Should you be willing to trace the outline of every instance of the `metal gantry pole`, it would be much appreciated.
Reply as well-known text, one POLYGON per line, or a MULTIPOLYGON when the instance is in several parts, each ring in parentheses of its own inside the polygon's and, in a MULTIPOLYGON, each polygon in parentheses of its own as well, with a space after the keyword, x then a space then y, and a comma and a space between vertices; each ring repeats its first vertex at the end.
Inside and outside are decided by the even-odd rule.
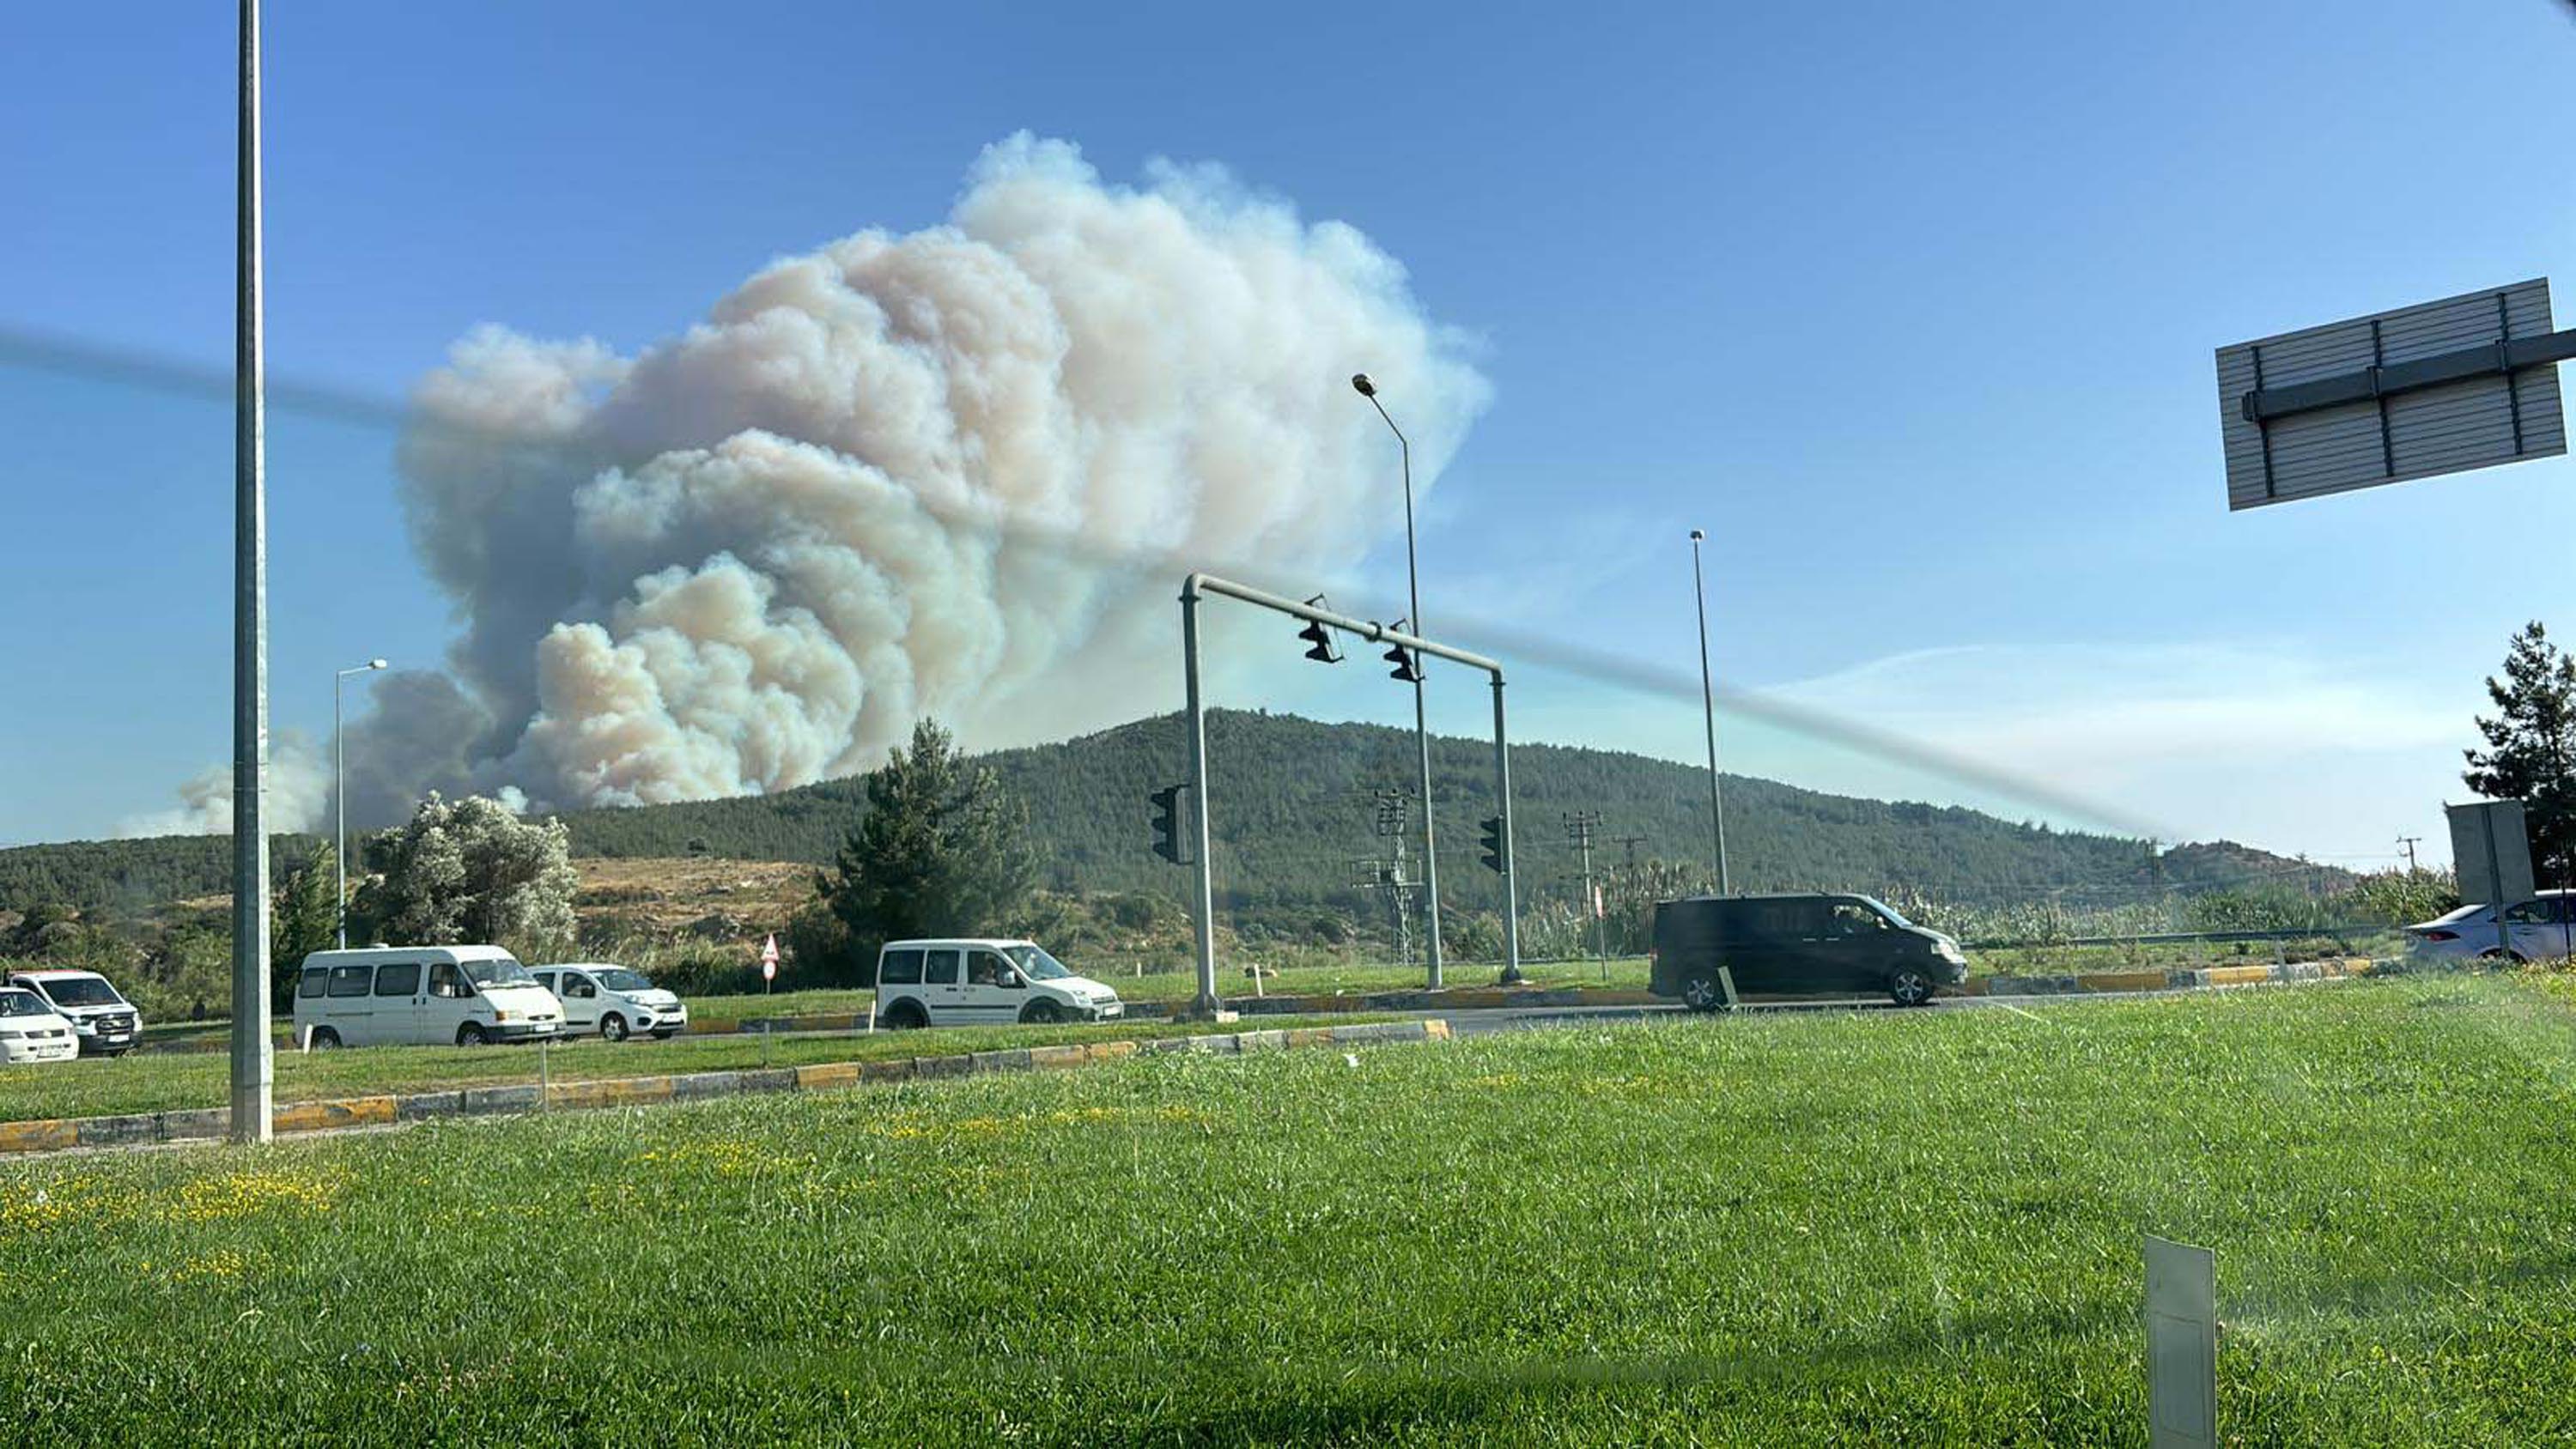
POLYGON ((263 354, 262 341, 258 2, 240 0, 237 156, 236 544, 235 565, 233 845, 233 981, 229 1135, 235 1142, 266 1142, 272 1135, 273 1046, 269 1031, 269 866, 264 803, 267 748, 263 354))
POLYGON ((1701 551, 1704 535, 1703 530, 1693 529, 1690 535, 1693 552, 1694 581, 1698 620, 1710 789, 1711 796, 1715 860, 1719 895, 1730 894, 1731 889, 1723 820, 1722 788, 1714 720, 1713 681, 1709 650, 1701 551))
POLYGON ((1514 849, 1512 799, 1505 714, 1504 679, 1498 670, 1491 679, 1495 742, 1495 758, 1500 840, 1503 870, 1506 965, 1500 979, 1501 984, 1519 984, 1525 980, 1520 965, 1520 943, 1517 919, 1516 854, 1514 849))
POLYGON ((1196 924, 1198 991, 1192 1012, 1210 1017, 1222 1007, 1216 991, 1215 953, 1208 803, 1208 767, 1201 679, 1201 653, 1198 626, 1199 586, 1195 576, 1185 582, 1181 598, 1185 663, 1185 689, 1191 762, 1191 793, 1194 821, 1189 832, 1195 838, 1196 924))

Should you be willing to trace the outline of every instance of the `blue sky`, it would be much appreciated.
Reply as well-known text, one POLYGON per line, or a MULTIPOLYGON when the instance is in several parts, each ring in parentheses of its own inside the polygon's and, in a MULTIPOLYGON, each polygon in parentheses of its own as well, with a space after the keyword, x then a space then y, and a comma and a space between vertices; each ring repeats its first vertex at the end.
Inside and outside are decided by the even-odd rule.
MULTIPOLYGON (((1494 399, 1423 508, 1426 610, 1683 670, 1693 666, 1686 529, 1707 527, 1722 677, 1985 760, 2172 836, 2234 838, 2368 864, 2402 833, 2435 836, 2485 673, 2520 620, 2559 613, 2569 576, 2545 541, 2576 530, 2563 459, 2231 517, 2224 511, 2211 349, 2243 338, 2555 271, 2576 251, 2562 135, 2510 106, 2576 68, 2576 25, 2553 3, 2166 6, 1513 7, 881 6, 744 3, 269 7, 267 172, 272 376, 397 398, 478 322, 636 349, 678 330, 765 261, 861 229, 938 223, 981 147, 1022 128, 1075 142, 1110 181, 1135 181, 1151 157, 1220 164, 1314 220, 1346 220, 1403 262, 1426 313, 1470 333, 1494 399)), ((18 544, 0 587, 17 685, 0 709, 0 841, 104 834, 226 751, 229 422, 221 404, 0 364, 0 414, 16 443, 0 484, 18 544)), ((231 38, 228 7, 178 7, 153 19, 57 6, 19 17, 0 68, 3 326, 223 367, 230 353, 231 38)), ((410 559, 383 430, 286 414, 272 433, 276 713, 280 727, 327 731, 330 669, 375 654, 430 663, 450 635, 445 604, 410 559)), ((1534 736, 1695 756, 1699 721, 1687 706, 1540 668, 1522 676, 1518 723, 1534 736)), ((2044 808, 1729 716, 1730 764, 1832 788, 1965 799, 2019 815, 2044 808)), ((1322 675, 1232 679, 1228 701, 1399 721, 1401 696, 1322 675)), ((1401 592, 1402 534, 1390 531, 1360 586, 1373 599, 1401 592)), ((1435 692, 1442 727, 1481 729, 1480 691, 1435 692)))

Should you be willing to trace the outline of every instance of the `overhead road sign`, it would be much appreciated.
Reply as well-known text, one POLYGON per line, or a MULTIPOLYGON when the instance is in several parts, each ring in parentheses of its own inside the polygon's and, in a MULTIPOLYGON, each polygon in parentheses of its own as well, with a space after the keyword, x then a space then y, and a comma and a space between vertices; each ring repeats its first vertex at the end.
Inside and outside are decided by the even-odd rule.
POLYGON ((2576 330, 2554 332, 2547 280, 2534 280, 2221 348, 2215 355, 2230 506, 2235 510, 2563 454, 2567 438, 2555 363, 2576 356, 2576 330))

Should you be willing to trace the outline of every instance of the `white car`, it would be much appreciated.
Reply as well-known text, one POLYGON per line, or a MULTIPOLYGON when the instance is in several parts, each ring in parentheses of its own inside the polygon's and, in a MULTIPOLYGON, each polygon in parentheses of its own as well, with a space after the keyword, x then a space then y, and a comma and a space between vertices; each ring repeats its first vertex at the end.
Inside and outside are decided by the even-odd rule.
POLYGON ((1109 1020, 1123 1015, 1123 1006, 1113 988, 1073 973, 1031 941, 998 939, 941 939, 891 942, 881 949, 877 974, 877 1023, 893 1028, 1109 1020))
POLYGON ((637 1032, 665 1040, 686 1028, 689 1016, 686 1007, 674 993, 656 986, 638 972, 612 964, 579 963, 532 968, 537 983, 554 994, 563 1007, 565 1035, 595 1032, 608 1042, 620 1041, 637 1032))
POLYGON ((2482 958, 2527 961, 2556 960, 2568 956, 2576 945, 2576 893, 2550 889, 2516 904, 2505 911, 2504 934, 2500 939, 2494 909, 2488 904, 2469 904, 2435 919, 2403 928, 2409 959, 2421 962, 2456 961, 2482 958))
POLYGON ((72 1023, 56 1013, 34 990, 12 987, 0 989, 0 1063, 13 1064, 71 1060, 79 1054, 80 1046, 72 1023))
POLYGON ((506 949, 493 945, 322 950, 303 959, 292 1016, 297 1039, 315 1049, 384 1044, 471 1045, 553 1038, 562 1032, 562 1007, 506 949))
POLYGON ((116 1057, 134 1048, 140 1037, 140 1012, 103 977, 91 971, 68 969, 31 969, 10 973, 6 985, 33 991, 44 1000, 49 1009, 66 1020, 74 1030, 80 1053, 116 1057))

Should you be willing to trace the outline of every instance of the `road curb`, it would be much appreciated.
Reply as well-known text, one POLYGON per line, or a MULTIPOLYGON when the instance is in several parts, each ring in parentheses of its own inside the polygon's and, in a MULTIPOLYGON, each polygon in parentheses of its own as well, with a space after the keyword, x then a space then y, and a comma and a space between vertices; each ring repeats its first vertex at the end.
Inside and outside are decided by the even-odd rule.
MULTIPOLYGON (((514 1116, 546 1111, 642 1107, 767 1092, 848 1090, 895 1081, 1054 1070, 1112 1062, 1145 1053, 1236 1054, 1318 1046, 1450 1041, 1449 1022, 1435 1019, 1144 1039, 1126 1039, 923 1057, 821 1063, 792 1068, 577 1080, 546 1085, 518 1084, 296 1102, 274 1108, 273 1129, 282 1136, 455 1117, 514 1116)), ((176 1142, 219 1141, 227 1134, 229 1109, 215 1108, 66 1119, 42 1119, 0 1123, 0 1158, 43 1154, 80 1148, 135 1148, 176 1142)))

